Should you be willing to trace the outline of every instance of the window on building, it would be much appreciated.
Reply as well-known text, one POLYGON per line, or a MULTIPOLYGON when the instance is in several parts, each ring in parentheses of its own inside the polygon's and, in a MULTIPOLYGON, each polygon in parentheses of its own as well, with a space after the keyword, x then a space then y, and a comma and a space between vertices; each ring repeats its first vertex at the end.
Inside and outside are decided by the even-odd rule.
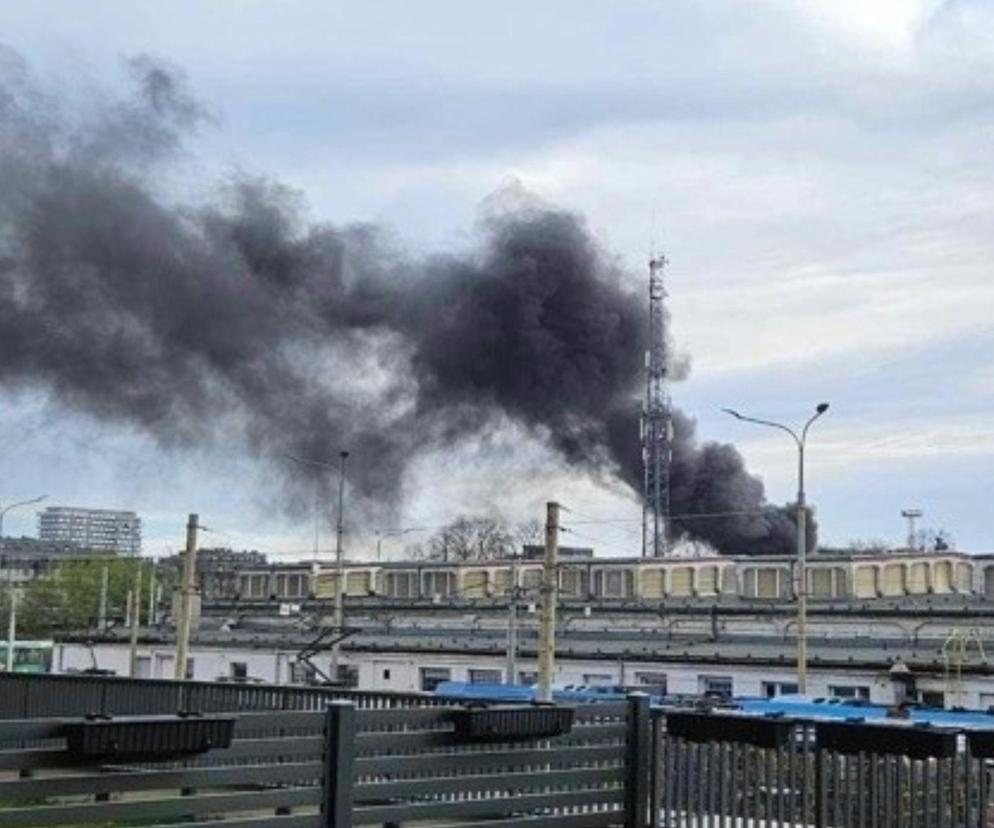
POLYGON ((347 573, 345 577, 346 593, 352 596, 365 596, 370 594, 371 590, 370 572, 366 571, 356 571, 347 573))
POLYGON ((300 660, 296 660, 291 663, 291 682, 295 684, 312 684, 316 683, 317 674, 313 665, 306 661, 300 660))
POLYGON ((502 683, 503 673, 498 669, 470 669, 468 672, 468 679, 470 684, 497 684, 502 683))
POLYGON ((383 681, 384 680, 390 680, 391 676, 391 670, 389 669, 383 669, 382 674, 383 681))
POLYGON ((268 575, 262 574, 256 574, 252 575, 242 575, 240 579, 240 592, 242 598, 257 599, 263 599, 268 597, 268 583, 269 579, 268 575))
POLYGON ((868 565, 856 567, 853 584, 854 596, 858 598, 876 598, 879 592, 878 575, 878 570, 876 566, 868 565))
POLYGON ((781 589, 780 581, 781 575, 781 570, 774 568, 764 568, 757 570, 756 578, 757 590, 757 597, 770 599, 780 597, 781 589))
POLYGON ((451 672, 449 668, 427 667, 420 668, 420 690, 428 692, 432 692, 441 683, 451 680, 451 672))
POLYGON ((537 672, 531 671, 519 671, 518 676, 518 683, 525 686, 528 686, 536 684, 538 679, 537 672))
POLYGON ((277 576, 277 596, 283 598, 294 598, 305 597, 307 593, 307 576, 301 573, 283 574, 277 576))
POLYGON ((354 688, 358 687, 359 681, 359 670, 357 665, 339 664, 337 672, 337 683, 341 686, 347 688, 354 688))
POLYGON ((152 678, 152 660, 150 656, 136 656, 136 677, 141 678, 152 678))
POLYGON ((687 597, 691 595, 693 590, 693 571, 691 567, 687 566, 675 567, 670 571, 670 595, 677 597, 687 597))
POLYGON ((229 677, 236 680, 246 679, 248 677, 247 662, 231 662, 229 665, 229 677))
POLYGON ((922 691, 920 694, 921 703, 928 707, 943 709, 945 705, 944 693, 940 691, 922 691))
POLYGON ((934 564, 933 569, 933 592, 942 594, 952 592, 952 568, 950 563, 946 561, 942 561, 934 564))
POLYGON ((593 673, 591 674, 584 674, 582 684, 589 686, 609 686, 614 684, 614 679, 611 674, 597 673, 593 673))
POLYGON ((587 573, 582 569, 566 569, 560 572, 560 593, 565 597, 576 597, 574 598, 586 597, 588 592, 587 577, 587 573))
POLYGON ((899 596, 903 596, 907 590, 906 567, 902 564, 887 564, 883 570, 883 587, 882 591, 883 595, 888 597, 899 596))
POLYGON ((862 685, 829 685, 828 690, 829 696, 833 698, 845 699, 870 700, 870 687, 862 685))
POLYGON ((703 675, 699 677, 699 692, 704 695, 709 695, 724 698, 731 698, 733 694, 734 684, 733 677, 729 676, 711 675, 703 675))
POLYGON ((793 695, 798 693, 798 685, 792 682, 765 681, 761 683, 761 694, 767 698, 773 698, 784 695, 793 695))
POLYGON ((417 588, 416 573, 412 572, 390 572, 386 574, 385 583, 385 589, 387 596, 395 598, 415 598, 418 594, 417 588))
POLYGON ((430 596, 436 595, 447 596, 453 591, 453 585, 454 577, 452 572, 446 571, 429 571, 423 573, 423 595, 430 596))
POLYGON ((973 592, 973 569, 972 565, 963 563, 957 563, 955 571, 956 573, 956 590, 960 592, 973 592))
POLYGON ((833 597, 832 570, 827 568, 818 568, 809 570, 808 574, 810 594, 814 597, 824 598, 833 597))
POLYGON ((193 680, 195 673, 195 665, 194 658, 188 657, 185 665, 184 676, 186 680, 193 680))
POLYGON ((521 575, 521 585, 523 589, 531 591, 536 591, 540 589, 542 577, 541 569, 525 569, 521 575))
POLYGON ((601 598, 625 598, 630 597, 633 591, 634 580, 633 575, 630 571, 619 569, 603 570, 596 574, 595 582, 598 587, 597 592, 601 598))
POLYGON ((654 695, 666 695, 667 691, 667 674, 662 672, 648 671, 650 672, 637 672, 635 675, 635 681, 638 686, 648 692, 654 695))
POLYGON ((697 569, 696 593, 700 595, 712 595, 717 593, 718 585, 718 571, 717 567, 711 566, 704 566, 697 569))

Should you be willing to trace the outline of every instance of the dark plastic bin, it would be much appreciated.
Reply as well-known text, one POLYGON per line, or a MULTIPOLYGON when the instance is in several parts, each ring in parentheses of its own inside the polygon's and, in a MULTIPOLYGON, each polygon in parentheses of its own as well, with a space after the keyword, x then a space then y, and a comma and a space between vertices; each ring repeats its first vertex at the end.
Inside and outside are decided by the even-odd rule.
POLYGON ((152 761, 203 753, 213 749, 227 748, 231 744, 236 717, 187 715, 183 716, 107 717, 67 723, 65 730, 68 750, 72 756, 82 759, 113 759, 152 761))
POLYGON ((871 754, 893 754, 906 756, 913 759, 940 758, 951 758, 957 754, 957 735, 955 731, 928 727, 913 727, 864 723, 820 722, 816 724, 816 738, 819 748, 843 754, 857 754, 863 752, 871 754))
POLYGON ((792 722, 786 719, 741 716, 724 714, 685 712, 666 712, 666 727, 668 735, 696 743, 726 742, 746 744, 762 748, 777 748, 787 745, 791 738, 792 722))
POLYGON ((462 742, 499 742, 522 741, 554 737, 570 733, 574 718, 574 709, 570 707, 531 705, 497 706, 459 709, 452 712, 456 740, 462 742))

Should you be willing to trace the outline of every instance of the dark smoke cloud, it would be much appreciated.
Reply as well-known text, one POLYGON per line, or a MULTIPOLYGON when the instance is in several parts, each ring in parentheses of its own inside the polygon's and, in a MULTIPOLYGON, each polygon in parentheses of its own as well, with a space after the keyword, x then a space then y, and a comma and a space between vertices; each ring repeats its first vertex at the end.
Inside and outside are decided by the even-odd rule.
MULTIPOLYGON (((215 203, 195 207, 170 205, 155 186, 157 171, 181 150, 183 137, 205 118, 177 71, 144 57, 128 64, 137 82, 134 96, 69 119, 33 86, 22 60, 0 52, 0 381, 6 389, 47 388, 57 403, 111 422, 136 425, 166 446, 184 447, 237 438, 256 457, 270 462, 287 454, 334 460, 336 448, 346 446, 356 455, 350 477, 357 495, 389 508, 400 496, 404 470, 413 458, 512 419, 550 445, 569 465, 593 472, 610 469, 638 490, 637 397, 646 331, 644 297, 624 289, 621 268, 594 240, 578 216, 528 203, 488 211, 479 249, 470 255, 414 259, 398 252, 380 228, 364 225, 337 227, 307 223, 299 196, 271 181, 241 178, 227 184, 215 203)), ((692 421, 680 415, 676 422, 672 510, 682 513, 742 510, 762 513, 724 521, 683 521, 681 529, 731 553, 783 552, 792 548, 792 523, 782 510, 765 505, 761 482, 748 474, 731 446, 695 445, 692 421)), ((286 479, 292 507, 311 495, 293 487, 300 469, 286 479)))

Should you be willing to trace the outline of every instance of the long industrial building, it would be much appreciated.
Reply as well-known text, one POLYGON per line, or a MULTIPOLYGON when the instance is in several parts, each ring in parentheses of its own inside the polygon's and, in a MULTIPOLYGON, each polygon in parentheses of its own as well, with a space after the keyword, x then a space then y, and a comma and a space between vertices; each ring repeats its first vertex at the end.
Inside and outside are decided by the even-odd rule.
MULTIPOLYGON (((588 559, 567 560, 560 564, 556 682, 560 684, 613 684, 649 686, 671 693, 723 693, 770 696, 795 691, 796 607, 789 593, 794 562, 788 558, 588 559)), ((893 671, 908 668, 917 700, 933 705, 983 707, 994 705, 994 595, 994 557, 946 553, 820 555, 811 561, 809 576, 809 694, 889 702, 893 692, 893 671)), ((374 565, 351 562, 344 567, 346 630, 338 680, 361 688, 383 690, 429 690, 442 680, 497 681, 508 679, 507 651, 511 572, 515 572, 520 648, 512 679, 528 683, 536 674, 538 561, 472 563, 400 562, 374 565)), ((222 594, 205 591, 186 674, 197 679, 296 683, 330 673, 329 634, 337 569, 319 565, 252 565, 216 586, 222 594), (300 654, 324 634, 309 663, 300 654)), ((58 646, 53 663, 57 670, 109 669, 123 675, 129 672, 128 629, 66 637, 58 646)), ((138 676, 172 677, 175 646, 171 625, 141 628, 135 666, 138 676)))

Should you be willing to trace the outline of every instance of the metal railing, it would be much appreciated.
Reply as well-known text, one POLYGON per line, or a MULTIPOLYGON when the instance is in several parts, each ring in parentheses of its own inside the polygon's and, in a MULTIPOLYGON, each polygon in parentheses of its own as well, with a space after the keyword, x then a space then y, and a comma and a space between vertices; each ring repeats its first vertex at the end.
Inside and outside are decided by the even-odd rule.
POLYGON ((455 721, 455 704, 418 694, 381 694, 323 688, 247 686, 80 676, 0 676, 0 710, 9 715, 21 706, 45 713, 0 721, 0 826, 162 824, 180 819, 202 826, 220 821, 227 828, 293 828, 408 823, 464 825, 485 820, 498 828, 876 828, 994 828, 994 731, 969 731, 882 721, 810 720, 748 716, 723 711, 649 710, 647 696, 575 707, 575 724, 567 736, 493 743, 462 743, 455 721), (71 756, 64 732, 67 721, 95 712, 113 715, 175 713, 180 710, 237 712, 235 739, 231 746, 181 760, 87 763, 71 756))
POLYGON ((0 723, 0 772, 5 777, 16 771, 17 777, 0 781, 0 827, 69 826, 163 825, 181 820, 191 824, 266 828, 272 824, 288 828, 318 828, 321 824, 326 747, 327 716, 320 712, 247 713, 238 717, 231 747, 209 752, 209 762, 201 759, 132 763, 92 764, 75 757, 67 748, 64 720, 7 721, 0 723))
POLYGON ((651 828, 724 828, 728 826, 846 828, 994 828, 994 733, 856 721, 811 721, 654 711, 652 722, 651 828))
POLYGON ((561 736, 528 740, 511 735, 495 743, 463 743, 455 725, 453 708, 357 709, 353 703, 333 700, 326 711, 243 713, 238 716, 232 745, 185 759, 89 762, 73 755, 66 737, 72 721, 41 719, 0 722, 0 827, 64 826, 95 828, 130 825, 163 826, 180 822, 202 828, 349 828, 353 825, 387 825, 411 822, 462 825, 484 821, 500 828, 646 828, 648 817, 648 698, 640 695, 625 703, 584 705, 575 709, 572 731, 561 736))
POLYGON ((454 703, 442 697, 427 694, 356 690, 333 687, 315 687, 225 683, 70 674, 34 674, 0 673, 0 719, 78 716, 95 713, 114 715, 173 713, 179 710, 210 712, 284 710, 323 710, 331 699, 350 700, 360 709, 368 709, 440 706, 454 703))

